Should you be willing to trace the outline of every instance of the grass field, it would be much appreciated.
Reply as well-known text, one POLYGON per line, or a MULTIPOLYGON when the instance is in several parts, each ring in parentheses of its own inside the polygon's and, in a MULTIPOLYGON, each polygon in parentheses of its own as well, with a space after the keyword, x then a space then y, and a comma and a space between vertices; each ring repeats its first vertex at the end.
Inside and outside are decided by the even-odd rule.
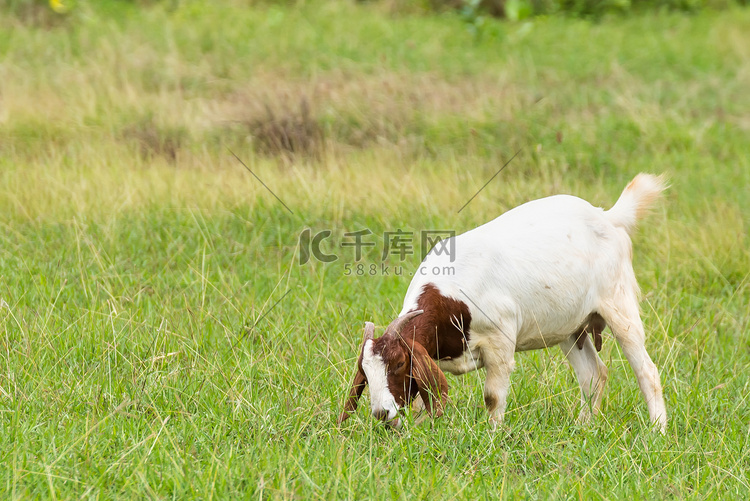
POLYGON ((750 37, 750 10, 610 18, 597 23, 563 18, 538 18, 528 25, 489 21, 476 38, 457 15, 425 16, 391 12, 380 4, 335 1, 253 6, 237 2, 80 3, 65 17, 5 12, 0 17, 0 489, 1 498, 296 498, 307 499, 642 498, 746 498, 750 489, 750 37), (608 209, 632 176, 641 171, 669 174, 673 186, 634 238, 634 265, 642 288, 648 350, 661 372, 670 423, 664 437, 652 432, 635 378, 608 330, 602 353, 610 375, 600 417, 578 426, 579 392, 573 373, 558 349, 517 355, 505 426, 493 434, 482 405, 483 372, 449 378, 450 401, 445 417, 395 433, 374 422, 365 405, 339 429, 334 422, 352 377, 364 321, 383 327, 396 315, 421 250, 416 234, 431 229, 466 231, 525 201, 557 193, 572 193, 608 209), (388 275, 381 273, 383 233, 400 229, 415 234, 413 255, 387 257, 388 275), (300 264, 300 234, 332 231, 322 248, 339 260, 300 264), (344 233, 371 230, 359 264, 344 233), (518 151, 518 156, 459 213, 459 209, 518 151), (279 200, 232 157, 240 156, 279 200))

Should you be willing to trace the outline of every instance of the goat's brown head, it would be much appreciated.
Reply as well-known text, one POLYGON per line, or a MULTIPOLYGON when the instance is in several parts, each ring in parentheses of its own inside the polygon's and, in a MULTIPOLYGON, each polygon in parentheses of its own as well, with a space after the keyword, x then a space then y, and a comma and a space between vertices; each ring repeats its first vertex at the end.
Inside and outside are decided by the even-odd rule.
POLYGON ((374 324, 368 321, 365 325, 364 338, 357 365, 356 375, 338 422, 343 422, 357 408, 358 400, 367 384, 370 384, 371 409, 374 416, 396 427, 400 427, 400 421, 397 416, 399 409, 409 404, 417 394, 421 396, 429 413, 435 417, 442 414, 443 404, 447 397, 448 385, 444 375, 422 345, 415 340, 415 336, 402 336, 403 329, 410 320, 423 313, 422 309, 404 314, 393 321, 380 338, 374 340, 374 324))

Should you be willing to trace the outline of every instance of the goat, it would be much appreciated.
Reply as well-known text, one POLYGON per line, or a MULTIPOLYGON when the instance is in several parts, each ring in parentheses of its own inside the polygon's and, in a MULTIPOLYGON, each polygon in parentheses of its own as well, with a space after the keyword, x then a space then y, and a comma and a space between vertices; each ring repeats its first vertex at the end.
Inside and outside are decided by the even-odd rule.
POLYGON ((596 352, 601 349, 601 331, 608 325, 636 376, 649 410, 650 420, 662 433, 666 430, 667 417, 658 370, 644 347, 645 336, 638 305, 639 289, 632 266, 632 243, 629 236, 636 223, 667 187, 664 177, 640 173, 629 183, 614 206, 606 212, 575 196, 558 195, 528 202, 475 229, 448 239, 448 245, 433 248, 418 268, 408 288, 402 310, 380 338, 374 339, 374 324, 367 322, 353 383, 338 422, 343 422, 355 409, 366 384, 370 384, 371 412, 377 418, 399 428, 398 411, 419 395, 430 417, 442 416, 449 388, 443 371, 458 375, 485 367, 484 402, 494 428, 503 421, 515 352, 559 346, 577 375, 583 407, 578 418, 583 423, 599 410, 608 370, 596 352))

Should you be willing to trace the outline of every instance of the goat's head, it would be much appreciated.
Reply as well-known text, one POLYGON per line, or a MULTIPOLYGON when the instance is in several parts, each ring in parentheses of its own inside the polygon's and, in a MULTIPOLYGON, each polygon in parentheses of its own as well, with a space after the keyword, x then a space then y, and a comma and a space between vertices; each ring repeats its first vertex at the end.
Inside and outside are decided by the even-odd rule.
POLYGON ((421 396, 429 413, 435 417, 441 415, 448 388, 446 378, 422 345, 412 336, 402 337, 402 331, 409 320, 423 313, 422 309, 408 313, 394 320, 379 339, 374 339, 374 325, 370 321, 365 324, 364 337, 357 365, 356 375, 338 422, 343 422, 357 407, 358 400, 367 384, 370 384, 371 409, 374 416, 395 427, 400 427, 400 421, 397 417, 399 409, 409 404, 417 394, 421 396))

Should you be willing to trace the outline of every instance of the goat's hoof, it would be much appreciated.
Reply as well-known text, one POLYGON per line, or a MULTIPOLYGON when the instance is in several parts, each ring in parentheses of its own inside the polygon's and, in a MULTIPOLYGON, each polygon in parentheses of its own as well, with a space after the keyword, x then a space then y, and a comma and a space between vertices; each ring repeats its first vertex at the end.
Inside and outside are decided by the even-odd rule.
POLYGON ((576 424, 579 425, 583 425, 587 424, 591 421, 592 415, 592 414, 589 409, 588 409, 583 408, 580 412, 577 418, 576 419, 576 424))
POLYGON ((653 423, 653 427, 662 435, 666 435, 666 430, 667 424, 666 419, 659 419, 653 423))
POLYGON ((491 431, 493 432, 497 432, 503 429, 504 421, 503 417, 490 417, 489 422, 491 431))

